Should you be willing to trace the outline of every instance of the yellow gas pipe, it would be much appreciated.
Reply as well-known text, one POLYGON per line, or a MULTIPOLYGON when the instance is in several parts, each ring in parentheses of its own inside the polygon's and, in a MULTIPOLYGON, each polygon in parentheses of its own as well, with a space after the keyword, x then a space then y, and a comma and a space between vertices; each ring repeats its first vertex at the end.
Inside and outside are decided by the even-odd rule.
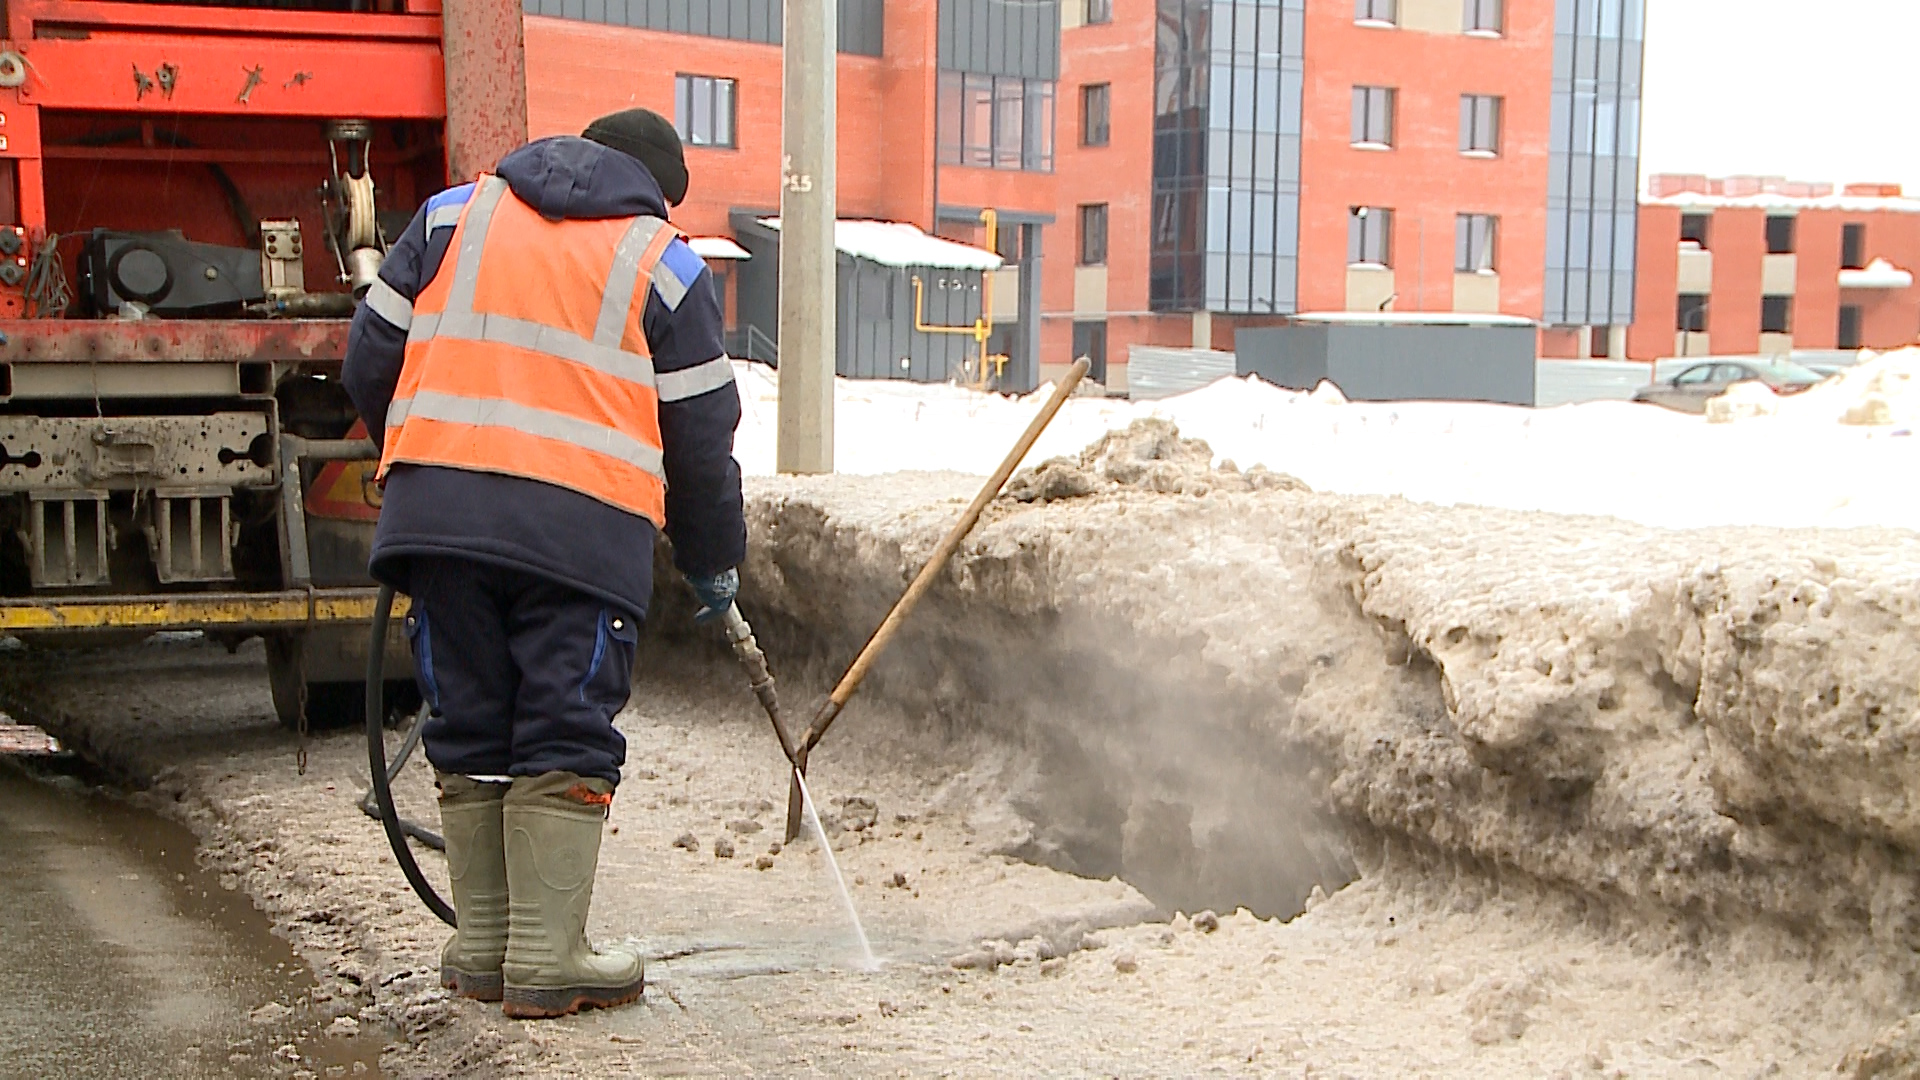
MULTIPOLYGON (((994 271, 984 271, 983 277, 981 313, 971 325, 962 327, 930 325, 924 321, 924 283, 918 275, 912 277, 914 292, 914 322, 916 331, 931 334, 969 334, 973 336, 979 350, 978 381, 975 388, 983 391, 989 388, 991 378, 997 378, 1003 372, 1006 356, 989 356, 988 343, 992 326, 994 271)), ((997 253, 997 211, 984 208, 979 216, 986 229, 986 248, 997 253)))

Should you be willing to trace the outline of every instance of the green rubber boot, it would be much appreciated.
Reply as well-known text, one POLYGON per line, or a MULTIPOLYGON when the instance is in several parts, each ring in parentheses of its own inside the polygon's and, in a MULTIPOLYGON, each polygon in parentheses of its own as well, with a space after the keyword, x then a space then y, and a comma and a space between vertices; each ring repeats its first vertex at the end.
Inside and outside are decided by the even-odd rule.
POLYGON ((613 1007, 637 1000, 645 990, 641 958, 625 949, 594 950, 585 933, 602 832, 614 785, 566 772, 555 772, 536 777, 516 777, 503 803, 503 812, 510 915, 504 974, 503 1012, 517 1019, 562 1017, 585 1008, 613 1007))
POLYGON ((440 809, 457 930, 442 951, 441 984, 458 995, 482 1001, 501 1001, 503 990, 502 965, 508 945, 508 879, 502 836, 502 807, 508 784, 479 782, 461 775, 436 773, 440 809))

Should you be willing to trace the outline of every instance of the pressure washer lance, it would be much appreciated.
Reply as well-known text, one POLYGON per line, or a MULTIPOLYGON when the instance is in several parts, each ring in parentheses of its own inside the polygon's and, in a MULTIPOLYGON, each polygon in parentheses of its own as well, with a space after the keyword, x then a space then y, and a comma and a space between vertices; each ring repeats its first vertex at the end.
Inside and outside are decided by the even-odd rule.
POLYGON ((750 626, 735 603, 731 603, 719 620, 736 658, 749 677, 751 688, 766 712, 785 756, 796 769, 800 768, 795 745, 784 724, 773 678, 765 654, 759 647, 750 626))
POLYGON ((1089 371, 1090 361, 1083 357, 1074 363, 993 474, 983 486, 873 634, 796 743, 789 741, 777 717, 774 724, 781 732, 782 746, 793 766, 785 839, 790 844, 799 833, 805 797, 803 782, 809 756, 862 683, 876 661, 896 637, 904 621, 941 574, 993 499, 997 497, 1015 470, 1089 371))

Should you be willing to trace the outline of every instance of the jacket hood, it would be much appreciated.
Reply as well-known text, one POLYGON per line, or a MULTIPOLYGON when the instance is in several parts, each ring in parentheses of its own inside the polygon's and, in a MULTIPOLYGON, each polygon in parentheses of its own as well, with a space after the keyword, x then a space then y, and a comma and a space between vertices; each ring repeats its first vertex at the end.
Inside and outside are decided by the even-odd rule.
POLYGON ((593 219, 641 216, 668 217, 668 208, 658 183, 642 163, 628 155, 577 136, 557 136, 536 140, 507 154, 496 170, 518 199, 536 209, 546 220, 593 219))

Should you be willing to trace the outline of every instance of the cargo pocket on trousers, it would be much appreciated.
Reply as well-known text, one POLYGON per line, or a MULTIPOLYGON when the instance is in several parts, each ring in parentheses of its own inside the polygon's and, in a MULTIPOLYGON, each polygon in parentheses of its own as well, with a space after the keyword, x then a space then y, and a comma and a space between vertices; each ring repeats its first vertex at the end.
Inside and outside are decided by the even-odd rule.
POLYGON ((421 691, 432 713, 437 715, 441 712, 438 687, 434 671, 429 620, 427 613, 416 606, 405 618, 404 631, 415 659, 416 670, 421 691))
POLYGON ((596 689, 596 683, 604 684, 608 697, 618 696, 623 704, 637 645, 638 627, 633 618, 603 608, 599 615, 595 641, 588 669, 578 688, 578 697, 583 704, 589 701, 589 691, 596 689))

